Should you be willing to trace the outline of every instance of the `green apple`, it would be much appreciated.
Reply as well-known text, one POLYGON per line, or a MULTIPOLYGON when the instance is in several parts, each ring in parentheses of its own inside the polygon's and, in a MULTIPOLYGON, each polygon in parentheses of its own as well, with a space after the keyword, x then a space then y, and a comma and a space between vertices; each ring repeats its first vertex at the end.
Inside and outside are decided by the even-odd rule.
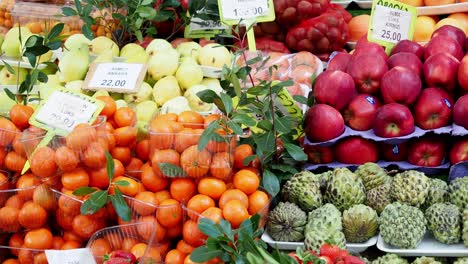
POLYGON ((107 49, 103 51, 91 62, 94 63, 108 63, 113 62, 113 52, 111 49, 107 49))
POLYGON ((185 42, 178 45, 176 49, 181 55, 181 57, 191 57, 195 59, 196 60, 198 60, 199 52, 201 48, 201 47, 198 43, 191 41, 193 42, 185 42))
POLYGON ((194 60, 188 59, 190 60, 184 60, 179 66, 175 75, 180 86, 183 91, 194 85, 200 84, 203 79, 203 71, 201 67, 194 60))
POLYGON ((22 54, 22 49, 20 39, 20 33, 21 35, 21 39, 24 40, 30 37, 32 34, 28 28, 24 27, 12 27, 7 33, 2 44, 1 49, 5 56, 15 58, 21 58, 22 54))
POLYGON ((69 50, 76 49, 80 48, 83 44, 89 46, 91 45, 91 41, 82 34, 74 34, 70 36, 69 36, 65 42, 64 45, 65 50, 69 50))
POLYGON ((142 84, 136 93, 129 94, 125 94, 123 98, 127 103, 134 103, 138 104, 145 101, 150 100, 151 100, 153 89, 148 83, 143 82, 142 84))
POLYGON ((22 83, 25 79, 28 72, 26 69, 12 66, 13 69, 15 73, 13 74, 8 71, 7 67, 5 67, 1 70, 0 71, 0 84, 3 85, 17 85, 22 83))
POLYGON ((181 96, 178 96, 168 101, 161 107, 160 112, 162 114, 172 113, 179 114, 184 111, 190 111, 191 109, 188 101, 185 97, 181 96))
POLYGON ((58 65, 60 70, 59 73, 60 81, 65 83, 76 80, 83 80, 87 73, 89 65, 89 50, 87 45, 83 44, 79 49, 73 49, 69 51, 65 51, 64 55, 60 61, 58 65))
POLYGON ((225 65, 230 66, 232 58, 231 54, 227 48, 216 43, 210 43, 201 48, 199 53, 198 60, 199 64, 204 66, 208 66, 212 67, 221 68, 225 65))
POLYGON ((176 50, 171 48, 172 49, 167 49, 162 52, 156 53, 155 55, 151 56, 148 62, 148 75, 153 79, 157 81, 166 76, 173 75, 176 73, 179 63, 179 54, 176 50))
POLYGON ((148 132, 147 127, 149 123, 152 119, 154 115, 158 113, 158 107, 156 103, 152 101, 146 101, 139 103, 135 106, 135 110, 137 118, 137 122, 138 134, 141 135, 146 135, 148 132))
POLYGON ((99 36, 91 41, 91 53, 97 55, 101 54, 102 53, 106 50, 111 50, 112 52, 112 56, 119 56, 119 48, 117 44, 112 40, 111 39, 104 36, 99 36))
POLYGON ((197 93, 203 91, 210 89, 207 86, 203 85, 195 85, 191 87, 184 93, 184 97, 188 100, 190 108, 194 111, 201 112, 207 112, 213 109, 213 104, 204 102, 198 97, 197 93))
POLYGON ((179 86, 177 80, 174 76, 166 76, 157 82, 153 88, 153 98, 156 103, 160 106, 164 104, 169 100, 173 98, 181 95, 180 87, 179 86))
POLYGON ((124 107, 128 107, 127 101, 126 103, 122 98, 121 100, 119 100, 115 101, 116 105, 117 110, 118 109, 124 107))
POLYGON ((129 43, 123 47, 120 53, 120 57, 122 57, 127 58, 125 62, 130 63, 146 63, 148 60, 148 55, 145 50, 144 48, 137 44, 133 43, 129 43))
POLYGON ((8 116, 8 114, 10 110, 16 103, 17 102, 9 98, 5 91, 1 90, 0 93, 0 115, 3 116, 8 116))
POLYGON ((155 39, 151 41, 146 48, 146 52, 149 57, 153 56, 161 52, 169 49, 173 49, 173 47, 169 42, 164 39, 155 39))
POLYGON ((109 92, 105 90, 99 90, 95 92, 92 96, 92 97, 96 98, 100 96, 110 96, 109 92))

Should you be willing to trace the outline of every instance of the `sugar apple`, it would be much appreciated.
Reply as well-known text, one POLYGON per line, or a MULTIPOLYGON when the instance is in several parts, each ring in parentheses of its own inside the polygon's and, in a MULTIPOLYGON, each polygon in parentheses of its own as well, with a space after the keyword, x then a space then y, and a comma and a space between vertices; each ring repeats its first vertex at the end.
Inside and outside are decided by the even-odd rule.
POLYGON ((292 242, 303 241, 304 237, 304 232, 305 226, 307 222, 307 217, 306 213, 299 208, 296 204, 288 202, 280 202, 269 214, 266 228, 269 234, 274 240, 279 241, 288 241, 292 242))
POLYGON ((376 211, 370 207, 362 204, 354 205, 354 206, 343 212, 343 231, 345 235, 347 242, 354 243, 361 243, 365 242, 377 234, 378 228, 378 217, 376 211))
POLYGON ((431 178, 433 179, 430 179, 430 184, 429 193, 427 197, 423 207, 426 208, 436 203, 443 203, 447 201, 448 199, 448 184, 444 181, 440 179, 435 178, 431 178))
POLYGON ((320 189, 322 193, 324 193, 326 189, 327 184, 330 177, 333 173, 333 171, 331 170, 318 174, 316 174, 319 180, 320 184, 320 189))
POLYGON ((462 239, 464 243, 465 247, 468 247, 468 206, 466 206, 463 213, 462 225, 463 225, 462 239))
POLYGON ((409 262, 405 259, 395 254, 387 254, 383 256, 382 256, 371 262, 373 264, 408 264, 409 262))
POLYGON ((366 204, 375 210, 380 214, 386 206, 392 202, 390 188, 391 190, 391 183, 387 183, 372 189, 368 191, 367 192, 366 204))
POLYGON ((315 252, 319 252, 321 247, 324 243, 329 243, 327 244, 335 245, 343 249, 346 249, 346 239, 344 233, 340 231, 329 232, 320 230, 312 230, 311 232, 307 232, 305 235, 304 245, 306 250, 312 250, 315 252))
POLYGON ((391 179, 391 177, 387 175, 386 171, 377 164, 375 163, 369 162, 359 166, 355 172, 355 173, 363 182, 366 189, 366 190, 370 190, 384 184, 389 182, 391 179))
POLYGON ((356 176, 353 172, 346 168, 337 168, 333 170, 333 174, 330 176, 324 196, 325 201, 333 204, 342 211, 347 209, 356 204, 361 204, 365 202, 366 196, 364 184, 363 184, 361 179, 356 176))
POLYGON ((432 233, 437 240, 445 244, 451 244, 458 243, 460 239, 461 233, 461 215, 460 211, 457 206, 449 203, 436 203, 428 208, 425 213, 428 228, 432 233))
POLYGON ((434 258, 430 257, 423 257, 425 256, 415 259, 415 261, 411 263, 414 264, 442 264, 442 262, 438 261, 434 258))
POLYGON ((291 202, 296 204, 303 210, 307 212, 319 207, 322 205, 322 195, 320 191, 320 185, 319 180, 317 176, 311 172, 307 171, 302 171, 292 176, 284 185, 282 190, 282 194, 283 200, 291 202))
POLYGON ((396 202, 386 206, 382 212, 379 219, 380 229, 380 233, 386 243, 396 247, 409 249, 418 247, 426 232, 426 220, 423 213, 419 208, 396 202))
POLYGON ((464 210, 464 209, 468 204, 468 176, 466 176, 462 178, 457 178, 450 182, 449 187, 449 201, 454 204, 458 206, 460 210, 464 210))
POLYGON ((454 260, 453 264, 468 264, 468 258, 466 257, 462 258, 458 258, 455 262, 454 260))
POLYGON ((309 213, 308 217, 308 221, 305 229, 305 233, 308 233, 314 230, 326 231, 327 232, 342 231, 343 229, 341 213, 333 204, 326 204, 321 207, 309 213))
POLYGON ((392 199, 397 201, 403 203, 413 206, 420 207, 424 203, 429 192, 430 184, 430 179, 424 173, 412 170, 408 170, 398 174, 394 177, 392 181, 391 192, 392 199))

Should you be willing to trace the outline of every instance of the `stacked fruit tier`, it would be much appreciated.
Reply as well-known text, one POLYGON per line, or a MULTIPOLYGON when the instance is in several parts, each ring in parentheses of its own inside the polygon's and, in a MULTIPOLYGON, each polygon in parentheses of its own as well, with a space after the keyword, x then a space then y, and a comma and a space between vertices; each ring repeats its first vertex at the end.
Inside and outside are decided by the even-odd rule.
POLYGON ((358 41, 356 48, 352 55, 344 52, 336 54, 329 63, 327 70, 318 76, 314 84, 313 94, 317 103, 309 109, 306 118, 304 148, 309 157, 310 169, 324 166, 333 167, 348 165, 358 165, 367 162, 377 162, 384 167, 395 163, 401 169, 431 168, 424 170, 429 173, 434 169, 446 169, 451 165, 468 159, 463 146, 467 144, 468 112, 468 95, 464 95, 468 90, 468 58, 463 47, 467 38, 463 30, 450 26, 443 26, 434 32, 431 39, 424 47, 415 42, 406 40, 399 42, 388 56, 382 47, 363 38, 358 41))

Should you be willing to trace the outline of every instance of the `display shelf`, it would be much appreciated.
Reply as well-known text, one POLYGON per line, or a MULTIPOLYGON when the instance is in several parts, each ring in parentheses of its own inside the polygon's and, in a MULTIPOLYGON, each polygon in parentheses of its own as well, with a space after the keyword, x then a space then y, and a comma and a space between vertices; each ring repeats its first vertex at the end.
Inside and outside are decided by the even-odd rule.
POLYGON ((429 6, 417 7, 417 12, 418 16, 425 15, 441 15, 445 14, 458 13, 467 12, 468 10, 468 2, 464 2, 466 3, 458 3, 445 5, 433 6, 429 6))
POLYGON ((438 242, 428 231, 423 240, 417 248, 413 249, 402 249, 391 246, 385 243, 381 235, 379 235, 377 244, 377 248, 382 251, 389 253, 393 253, 402 256, 417 256, 440 257, 464 257, 468 256, 468 248, 461 243, 457 244, 448 245, 438 242))

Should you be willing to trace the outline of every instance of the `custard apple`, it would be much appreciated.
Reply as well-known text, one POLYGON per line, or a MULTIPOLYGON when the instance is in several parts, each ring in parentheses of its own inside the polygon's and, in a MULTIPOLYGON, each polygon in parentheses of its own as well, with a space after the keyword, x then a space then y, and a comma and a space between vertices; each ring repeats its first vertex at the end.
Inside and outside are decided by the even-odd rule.
POLYGON ((362 243, 368 241, 372 237, 376 235, 378 230, 378 217, 376 211, 370 207, 365 205, 360 204, 354 206, 343 212, 343 231, 345 235, 347 242, 354 243, 362 243))
POLYGON ((305 226, 307 222, 307 217, 306 213, 299 208, 296 204, 288 202, 280 202, 269 214, 266 228, 269 234, 274 240, 279 241, 287 241, 292 242, 303 241, 304 237, 304 232, 305 226))
POLYGON ((315 230, 306 233, 305 236, 304 245, 306 250, 312 250, 315 252, 320 252, 321 247, 325 242, 331 245, 335 245, 343 249, 346 249, 346 239, 344 233, 340 231, 329 232, 320 230, 315 230))
POLYGON ((408 264, 409 262, 405 259, 395 254, 387 254, 383 256, 382 256, 371 262, 373 264, 408 264))
POLYGON ((355 173, 363 182, 366 189, 366 190, 370 190, 384 184, 389 182, 391 179, 391 177, 387 175, 386 171, 377 164, 375 163, 369 162, 359 166, 355 172, 355 173))
POLYGON ((313 232, 313 230, 318 230, 326 232, 341 231, 343 230, 342 220, 341 216, 341 212, 332 204, 326 204, 321 207, 309 213, 308 217, 308 221, 305 229, 305 233, 313 232))
POLYGON ((330 177, 333 173, 333 171, 331 170, 318 174, 316 174, 319 180, 320 184, 320 189, 322 192, 323 193, 325 192, 328 181, 330 177))
POLYGON ((447 201, 448 199, 448 184, 444 181, 440 179, 434 178, 430 180, 430 184, 429 193, 424 204, 424 208, 426 208, 436 203, 443 203, 447 201))
POLYGON ((464 243, 465 247, 468 247, 468 206, 464 208, 462 223, 463 226, 462 239, 464 243))
POLYGON ((411 263, 414 264, 442 264, 442 262, 438 261, 434 258, 430 257, 423 257, 425 256, 415 259, 415 261, 411 263))
POLYGON ((462 178, 457 178, 450 182, 449 187, 449 201, 454 204, 458 206, 460 210, 464 210, 464 209, 468 204, 468 176, 466 176, 462 178))
POLYGON ((349 208, 354 205, 364 203, 366 198, 365 188, 362 180, 357 177, 353 172, 346 168, 336 168, 328 181, 326 191, 324 195, 324 198, 326 202, 334 204, 337 208, 343 211, 349 208))
POLYGON ((386 243, 396 247, 409 249, 418 247, 426 232, 426 220, 423 213, 419 208, 396 202, 385 207, 380 216, 379 222, 380 226, 380 234, 386 243))
POLYGON ((317 176, 311 172, 307 171, 302 171, 292 176, 284 185, 282 190, 282 194, 283 200, 291 202, 296 204, 303 210, 307 212, 319 207, 322 205, 322 195, 320 191, 320 185, 319 180, 317 176))
POLYGON ((432 233, 437 240, 445 244, 452 244, 460 242, 461 230, 461 215, 460 211, 457 206, 449 203, 436 203, 428 208, 425 213, 428 228, 432 233))
POLYGON ((366 204, 375 210, 380 214, 388 204, 392 203, 390 188, 391 190, 391 183, 387 183, 375 188, 368 191, 367 190, 367 195, 366 204))
POLYGON ((463 257, 465 258, 458 258, 455 262, 454 260, 453 264, 468 264, 468 257, 463 257))
POLYGON ((424 173, 412 170, 408 170, 398 174, 394 177, 392 181, 391 192, 392 199, 397 201, 403 203, 413 206, 420 207, 425 201, 428 195, 430 186, 430 179, 424 173))

